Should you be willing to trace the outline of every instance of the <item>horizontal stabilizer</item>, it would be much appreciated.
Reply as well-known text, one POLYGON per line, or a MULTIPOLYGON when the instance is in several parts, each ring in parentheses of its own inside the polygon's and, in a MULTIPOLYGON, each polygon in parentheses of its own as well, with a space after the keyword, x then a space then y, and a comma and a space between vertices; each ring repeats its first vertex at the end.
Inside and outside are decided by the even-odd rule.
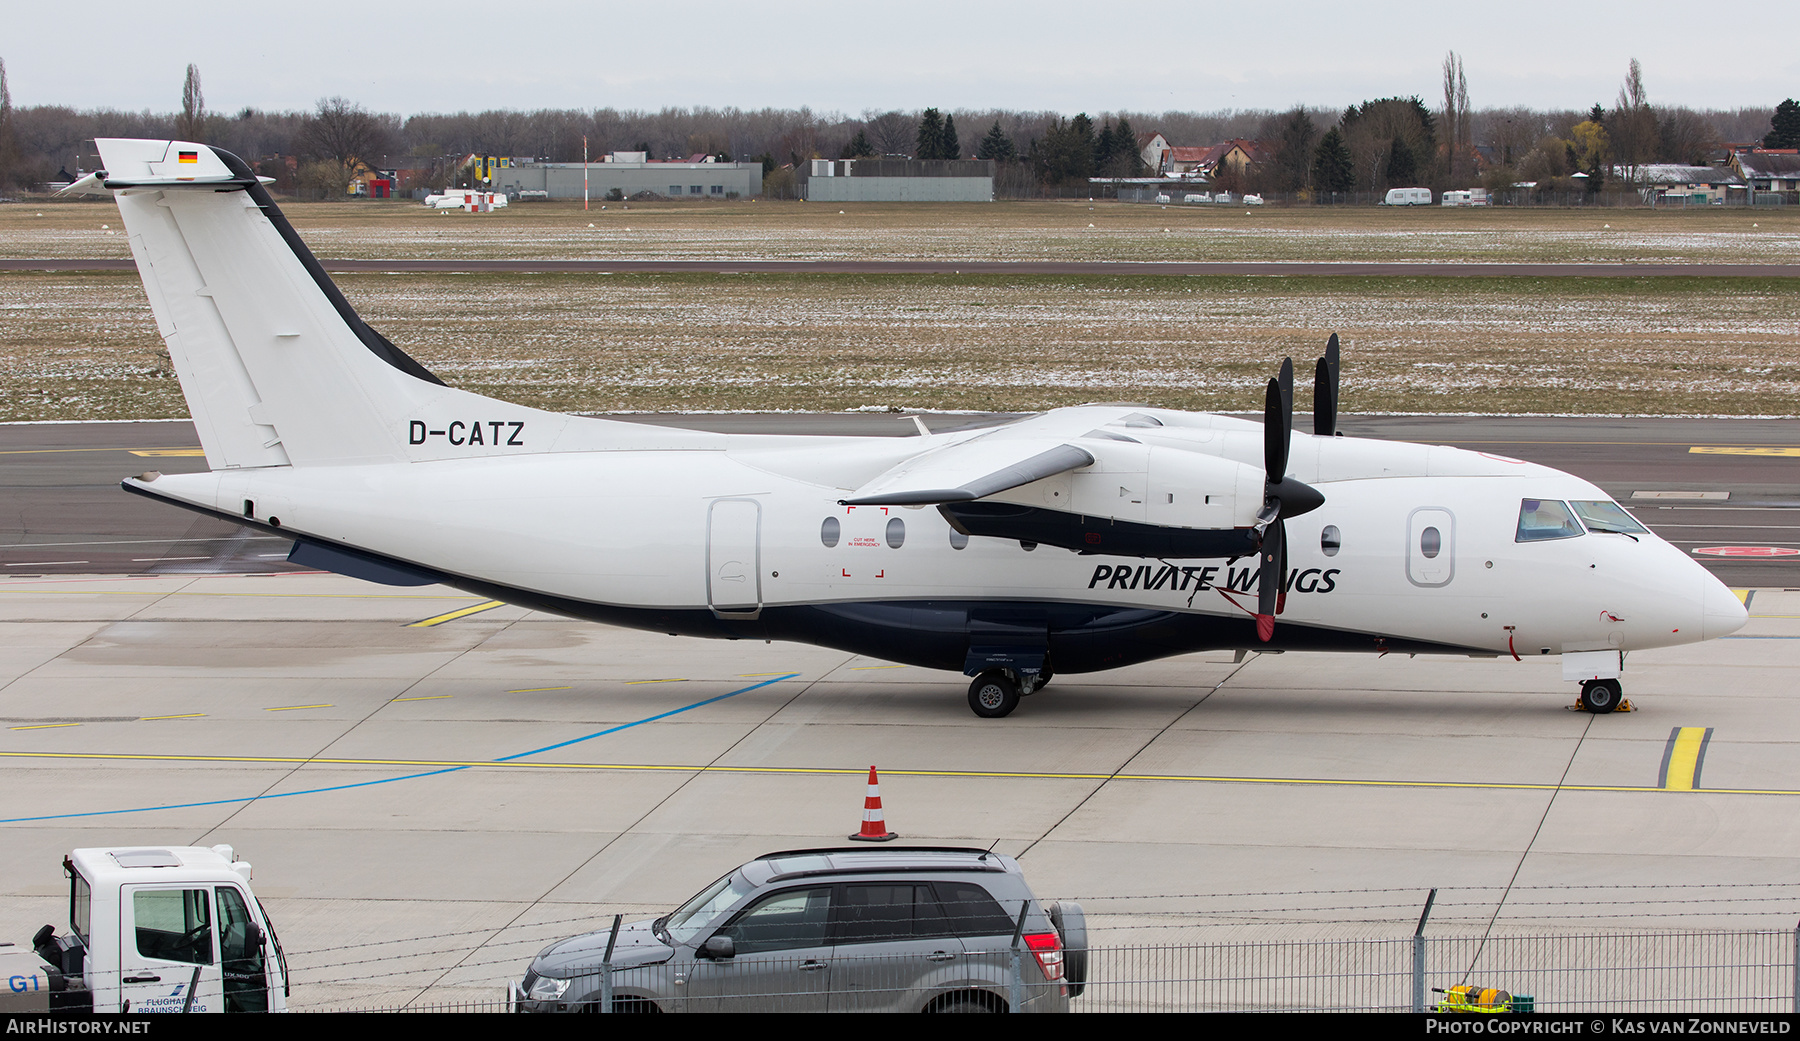
POLYGON ((844 505, 923 505, 971 501, 1093 464, 1096 458, 1084 449, 1065 443, 1050 444, 1036 439, 979 439, 928 452, 899 464, 841 501, 844 505))

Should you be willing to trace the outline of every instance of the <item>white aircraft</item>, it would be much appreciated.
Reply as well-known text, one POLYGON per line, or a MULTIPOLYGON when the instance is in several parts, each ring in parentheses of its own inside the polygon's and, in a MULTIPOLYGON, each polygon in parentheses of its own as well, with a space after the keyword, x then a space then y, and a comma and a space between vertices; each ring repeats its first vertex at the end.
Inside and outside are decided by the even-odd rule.
POLYGON ((1264 422, 1135 406, 1065 407, 991 428, 904 437, 726 435, 550 413, 450 388, 360 320, 245 164, 231 154, 188 142, 100 140, 106 170, 85 187, 115 194, 156 320, 176 366, 211 472, 127 478, 126 490, 294 538, 293 562, 397 585, 441 583, 534 609, 672 634, 800 641, 973 676, 968 699, 978 716, 1003 716, 1057 673, 1081 673, 1207 649, 1439 653, 1482 657, 1558 655, 1590 712, 1618 706, 1623 652, 1717 638, 1745 624, 1744 605, 1698 564, 1648 531, 1592 483, 1552 469, 1486 453, 1336 436, 1337 338, 1316 366, 1313 433, 1291 433, 1291 366, 1267 387, 1264 422))

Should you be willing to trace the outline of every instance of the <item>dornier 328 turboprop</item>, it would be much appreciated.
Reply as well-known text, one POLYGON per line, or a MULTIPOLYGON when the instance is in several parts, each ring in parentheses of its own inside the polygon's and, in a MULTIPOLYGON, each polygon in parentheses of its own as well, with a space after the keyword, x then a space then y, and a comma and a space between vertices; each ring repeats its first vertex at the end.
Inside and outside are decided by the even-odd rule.
POLYGON ((1618 706, 1623 652, 1712 639, 1742 627, 1747 613, 1733 593, 1585 480, 1535 464, 1460 449, 1337 437, 1338 359, 1335 338, 1316 366, 1312 433, 1292 431, 1292 367, 1267 385, 1263 422, 1134 406, 1060 407, 996 427, 906 437, 729 435, 550 413, 453 389, 362 322, 241 159, 199 143, 102 139, 103 170, 73 188, 115 194, 144 285, 191 410, 211 472, 130 477, 126 490, 292 537, 292 561, 392 585, 441 583, 534 609, 677 635, 795 640, 973 676, 968 699, 977 715, 1003 716, 1057 673, 1082 673, 1205 649, 1435 653, 1510 658, 1556 654, 1592 712, 1618 706))

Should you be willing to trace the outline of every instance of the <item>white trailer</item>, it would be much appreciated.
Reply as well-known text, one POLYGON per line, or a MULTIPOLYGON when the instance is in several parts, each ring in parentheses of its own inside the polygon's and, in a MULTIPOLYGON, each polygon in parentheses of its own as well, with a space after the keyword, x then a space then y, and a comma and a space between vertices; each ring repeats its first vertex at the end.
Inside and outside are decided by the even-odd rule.
POLYGON ((31 942, 36 957, 28 959, 21 950, 6 951, 0 966, 11 976, 6 1012, 286 1012, 290 981, 285 956, 268 917, 250 887, 251 865, 237 859, 230 845, 210 847, 76 848, 63 861, 70 882, 69 933, 59 936, 46 924, 31 942))
POLYGON ((1432 192, 1429 188, 1408 187, 1410 188, 1391 188, 1386 194, 1383 205, 1394 206, 1431 205, 1433 201, 1432 192))

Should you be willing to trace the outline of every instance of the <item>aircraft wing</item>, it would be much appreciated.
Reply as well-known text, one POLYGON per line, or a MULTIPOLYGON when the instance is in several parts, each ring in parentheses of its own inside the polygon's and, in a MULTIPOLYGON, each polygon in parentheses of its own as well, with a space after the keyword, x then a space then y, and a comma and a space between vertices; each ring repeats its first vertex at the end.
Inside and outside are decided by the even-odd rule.
POLYGON ((984 437, 928 451, 896 465, 841 500, 844 505, 929 505, 973 500, 1095 463, 1095 457, 1089 452, 1062 439, 1018 437, 994 438, 984 437))

